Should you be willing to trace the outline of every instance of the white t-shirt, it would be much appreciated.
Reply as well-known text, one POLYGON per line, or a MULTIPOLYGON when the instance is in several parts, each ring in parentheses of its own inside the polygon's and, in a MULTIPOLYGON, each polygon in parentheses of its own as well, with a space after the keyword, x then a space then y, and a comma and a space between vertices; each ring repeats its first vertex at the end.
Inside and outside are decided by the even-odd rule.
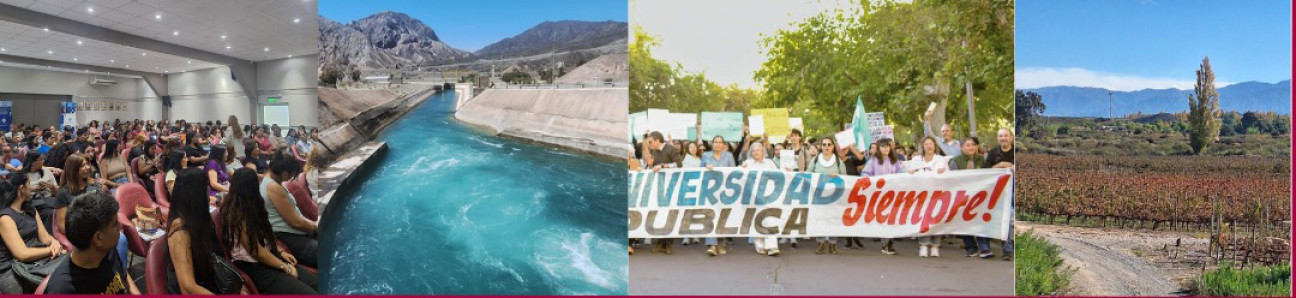
POLYGON ((762 161, 758 162, 754 159, 749 159, 743 162, 742 167, 749 169, 764 170, 780 170, 779 166, 772 160, 768 158, 763 159, 762 161))
POLYGON ((940 155, 933 155, 931 161, 925 161, 923 156, 919 156, 906 162, 906 171, 916 171, 920 173, 925 172, 930 172, 934 173, 940 170, 948 171, 948 157, 940 155))

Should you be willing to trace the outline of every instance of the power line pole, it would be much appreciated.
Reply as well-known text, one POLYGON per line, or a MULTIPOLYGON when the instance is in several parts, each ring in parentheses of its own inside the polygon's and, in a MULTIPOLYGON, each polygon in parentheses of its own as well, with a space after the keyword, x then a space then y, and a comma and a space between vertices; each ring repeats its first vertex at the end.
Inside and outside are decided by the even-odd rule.
POLYGON ((1108 91, 1109 97, 1109 119, 1113 119, 1114 120, 1112 116, 1112 97, 1113 93, 1112 91, 1108 91))

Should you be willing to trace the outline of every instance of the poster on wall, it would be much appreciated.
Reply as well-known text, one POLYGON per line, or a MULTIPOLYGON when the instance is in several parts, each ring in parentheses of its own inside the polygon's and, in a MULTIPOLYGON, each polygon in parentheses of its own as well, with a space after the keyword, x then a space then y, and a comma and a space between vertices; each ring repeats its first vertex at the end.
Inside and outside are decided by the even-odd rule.
POLYGON ((60 102, 61 114, 60 127, 70 126, 74 126, 77 124, 76 119, 77 102, 60 102))
POLYGON ((8 132, 12 123, 12 101, 0 101, 0 131, 8 132))

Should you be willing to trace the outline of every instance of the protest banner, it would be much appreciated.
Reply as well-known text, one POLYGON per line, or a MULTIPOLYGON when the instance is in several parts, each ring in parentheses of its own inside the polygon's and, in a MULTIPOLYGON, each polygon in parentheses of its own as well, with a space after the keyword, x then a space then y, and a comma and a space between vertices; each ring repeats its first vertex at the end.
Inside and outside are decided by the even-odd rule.
POLYGON ((769 109, 751 109, 751 115, 758 115, 763 117, 764 129, 765 135, 770 139, 771 143, 781 143, 791 131, 788 123, 789 115, 787 109, 783 108, 771 108, 769 109))
POLYGON ((742 113, 732 112, 701 112, 701 131, 702 137, 708 141, 718 135, 723 137, 726 141, 735 142, 740 142, 744 117, 742 113))
POLYGON ((750 170, 735 167, 708 169, 667 169, 656 173, 649 171, 630 172, 628 184, 629 238, 736 237, 848 237, 899 238, 942 235, 969 235, 1003 240, 1009 237, 1008 225, 1012 222, 1013 187, 1012 172, 1007 169, 985 169, 913 174, 904 173, 869 177, 842 176, 762 170, 750 170))

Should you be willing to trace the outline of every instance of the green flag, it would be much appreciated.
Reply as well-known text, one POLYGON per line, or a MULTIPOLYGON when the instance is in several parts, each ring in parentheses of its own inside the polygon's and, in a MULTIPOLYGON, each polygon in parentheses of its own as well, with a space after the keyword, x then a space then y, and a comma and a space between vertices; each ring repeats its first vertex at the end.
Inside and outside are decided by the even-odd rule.
POLYGON ((857 103, 852 120, 853 129, 856 141, 856 148, 863 150, 867 150, 873 141, 872 138, 872 133, 870 129, 865 109, 862 103, 862 96, 857 97, 857 103))

